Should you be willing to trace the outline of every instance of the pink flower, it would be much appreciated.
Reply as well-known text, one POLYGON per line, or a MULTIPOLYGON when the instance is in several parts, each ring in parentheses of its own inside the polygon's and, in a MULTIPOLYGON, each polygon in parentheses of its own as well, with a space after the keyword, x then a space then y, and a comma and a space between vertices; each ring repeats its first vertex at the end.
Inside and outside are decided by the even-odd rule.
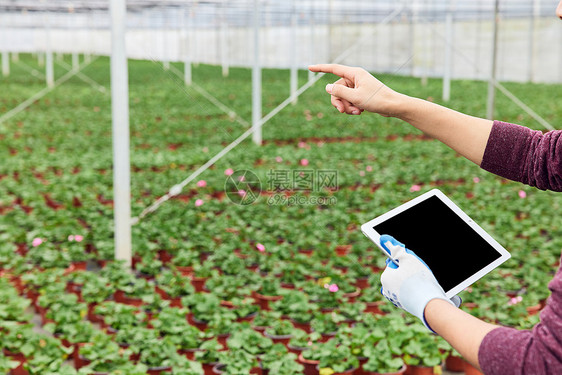
POLYGON ((234 173, 233 169, 229 168, 227 169, 226 169, 224 173, 226 176, 230 176, 234 173))
POLYGON ((207 184, 205 180, 201 180, 197 182, 197 186, 200 187, 205 187, 207 184))
POLYGON ((43 239, 39 238, 34 238, 32 242, 32 246, 35 247, 36 247, 42 244, 43 243, 43 239))
POLYGON ((308 166, 309 162, 307 159, 301 159, 300 162, 301 165, 304 166, 308 166))
POLYGON ((298 147, 301 148, 305 148, 307 145, 305 142, 301 141, 298 143, 298 147))
POLYGON ((195 206, 198 207, 202 206, 204 203, 205 202, 201 199, 197 199, 195 202, 195 206))
POLYGON ((245 197, 247 193, 245 190, 241 189, 238 191, 238 193, 241 197, 245 197))
POLYGON ((511 306, 520 303, 522 300, 522 296, 518 296, 510 299, 508 303, 508 306, 511 306))
POLYGON ((525 197, 527 196, 525 191, 521 190, 518 192, 518 196, 523 199, 523 198, 527 198, 525 197))
POLYGON ((281 163, 283 160, 283 158, 279 156, 278 156, 275 158, 276 162, 281 163))
POLYGON ((366 167, 366 171, 370 172, 373 171, 372 165, 371 167, 370 165, 366 167))
POLYGON ((265 250, 265 246, 263 244, 259 243, 256 246, 256 247, 260 252, 264 252, 265 250))
POLYGON ((82 235, 75 235, 74 238, 76 242, 82 242, 84 238, 82 235))
POLYGON ((412 185, 410 189, 410 192, 417 192, 421 190, 421 186, 416 184, 414 185, 412 185))
POLYGON ((338 284, 331 284, 328 289, 329 291, 334 293, 338 291, 339 289, 337 285, 338 284))
POLYGON ((69 235, 68 237, 68 241, 69 241, 71 242, 75 240, 75 239, 74 235, 69 235))
POLYGON ((360 171, 359 174, 361 176, 365 176, 365 171, 360 171))
POLYGON ((481 180, 477 177, 474 177, 473 180, 474 183, 479 183, 480 181, 481 180))
POLYGON ((209 151, 208 147, 203 147, 202 151, 205 153, 207 153, 209 151))

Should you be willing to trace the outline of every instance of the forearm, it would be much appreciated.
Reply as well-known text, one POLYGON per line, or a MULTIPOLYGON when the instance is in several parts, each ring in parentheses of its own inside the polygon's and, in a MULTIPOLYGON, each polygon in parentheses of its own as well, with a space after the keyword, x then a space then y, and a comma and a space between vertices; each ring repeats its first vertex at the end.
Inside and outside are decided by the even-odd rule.
POLYGON ((444 143, 460 154, 478 165, 481 164, 484 153, 492 127, 493 121, 470 116, 421 99, 415 98, 400 94, 399 98, 397 102, 396 110, 393 116, 409 123, 426 134, 444 143))
POLYGON ((433 299, 426 305, 424 313, 425 318, 429 326, 438 334, 453 346, 465 359, 478 368, 480 368, 478 360, 478 352, 483 339, 491 331, 499 327, 494 325, 484 322, 440 299, 433 299))

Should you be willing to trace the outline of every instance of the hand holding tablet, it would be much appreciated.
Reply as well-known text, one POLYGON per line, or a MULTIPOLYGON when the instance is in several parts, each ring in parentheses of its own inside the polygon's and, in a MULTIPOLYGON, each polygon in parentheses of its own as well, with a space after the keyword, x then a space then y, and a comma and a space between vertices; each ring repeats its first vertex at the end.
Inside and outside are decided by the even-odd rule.
POLYGON ((362 232, 378 246, 391 260, 396 261, 383 247, 380 242, 382 234, 388 234, 403 243, 425 262, 431 271, 449 299, 457 294, 495 268, 510 258, 510 254, 456 205, 439 190, 434 189, 362 225, 362 232))

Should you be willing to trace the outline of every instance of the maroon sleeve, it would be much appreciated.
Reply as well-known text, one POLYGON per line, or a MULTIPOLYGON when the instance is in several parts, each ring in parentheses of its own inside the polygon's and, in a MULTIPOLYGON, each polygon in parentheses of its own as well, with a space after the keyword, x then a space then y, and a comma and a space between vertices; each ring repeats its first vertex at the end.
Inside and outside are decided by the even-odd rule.
POLYGON ((558 130, 545 133, 529 129, 525 127, 498 121, 495 121, 486 147, 481 167, 486 170, 500 176, 545 190, 562 191, 562 131, 558 130))
POLYGON ((530 375, 549 375, 562 374, 562 269, 559 269, 553 280, 548 284, 551 293, 546 306, 540 314, 541 322, 531 330, 519 330, 503 327, 495 329, 485 336, 479 348, 478 359, 483 372, 487 375, 503 375, 507 374, 530 375))
MULTIPOLYGON (((479 348, 479 364, 486 375, 516 374, 521 375, 541 375, 562 374, 562 269, 559 269, 554 278, 549 284, 551 294, 544 309, 541 313, 541 322, 531 330, 519 330, 505 327, 497 328, 486 335, 479 348)), ((486 170, 506 178, 524 183, 545 190, 562 191, 562 131, 552 131, 545 134, 517 125, 495 121, 487 145, 481 167, 486 170)))

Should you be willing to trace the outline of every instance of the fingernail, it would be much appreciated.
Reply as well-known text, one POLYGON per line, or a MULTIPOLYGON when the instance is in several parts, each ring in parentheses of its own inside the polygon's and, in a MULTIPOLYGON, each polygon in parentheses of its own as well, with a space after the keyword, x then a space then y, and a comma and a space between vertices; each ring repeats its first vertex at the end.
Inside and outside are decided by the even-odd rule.
POLYGON ((354 115, 359 115, 360 113, 360 111, 358 110, 353 110, 352 113, 354 115))
POLYGON ((326 91, 330 94, 332 94, 333 86, 335 85, 331 84, 327 84, 326 87, 326 91))

